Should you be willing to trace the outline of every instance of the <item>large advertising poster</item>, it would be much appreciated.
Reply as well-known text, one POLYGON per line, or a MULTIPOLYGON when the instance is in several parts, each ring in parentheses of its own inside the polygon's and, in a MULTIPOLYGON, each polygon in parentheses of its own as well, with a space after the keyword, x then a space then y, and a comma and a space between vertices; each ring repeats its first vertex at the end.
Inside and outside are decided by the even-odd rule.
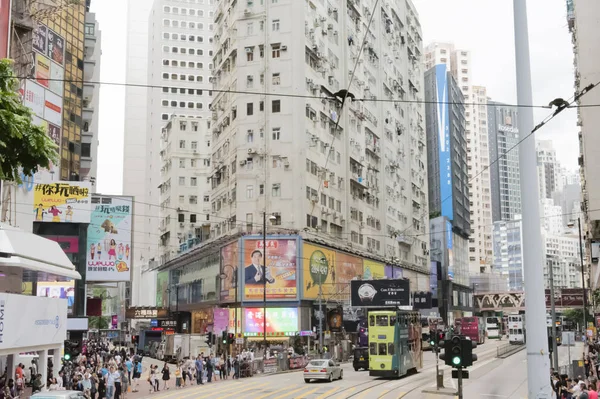
POLYGON ((132 197, 112 197, 106 196, 94 197, 94 207, 92 211, 87 234, 87 246, 86 255, 87 265, 86 280, 91 281, 130 281, 132 241, 132 216, 133 210, 132 197))
POLYGON ((49 28, 47 31, 47 54, 50 59, 55 62, 62 66, 64 62, 64 38, 49 28))
POLYGON ((54 183, 34 183, 34 197, 33 210, 36 222, 53 222, 57 223, 61 222, 72 223, 90 223, 91 193, 91 184, 88 182, 59 181, 54 183))
POLYGON ((0 59, 8 58, 10 37, 10 29, 11 7, 11 0, 0 0, 0 59))
POLYGON ((38 23, 34 28, 32 35, 32 45, 33 49, 43 55, 47 55, 47 42, 48 28, 44 25, 38 23))
POLYGON ((67 300, 59 298, 42 298, 35 296, 28 296, 4 293, 0 293, 0 313, 2 317, 2 332, 0 342, 0 350, 33 346, 37 347, 51 344, 62 345, 66 339, 67 313, 67 300))
POLYGON ((221 249, 221 271, 224 278, 221 279, 221 302, 228 303, 236 301, 236 291, 238 288, 237 280, 238 282, 239 252, 238 253, 239 246, 237 241, 226 246, 221 249))
POLYGON ((297 239, 266 239, 266 271, 263 272, 263 239, 244 239, 243 243, 244 249, 243 265, 244 291, 244 299, 248 301, 262 301, 264 285, 266 280, 266 293, 267 299, 297 299, 297 260, 298 254, 297 239))
POLYGON ((335 276, 332 278, 335 278, 336 290, 339 294, 339 300, 348 300, 350 297, 350 289, 349 291, 350 282, 354 279, 361 279, 363 274, 363 259, 343 253, 336 253, 335 266, 335 276))
POLYGON ((49 87, 50 67, 50 60, 44 56, 40 54, 35 54, 35 78, 38 83, 43 86, 47 88, 49 87))
POLYGON ((385 265, 382 263, 366 259, 363 259, 363 279, 367 280, 376 279, 382 279, 386 278, 385 273, 385 265))
POLYGON ((264 324, 266 321, 266 329, 267 335, 279 333, 293 333, 298 331, 298 308, 266 308, 266 318, 264 317, 263 308, 244 308, 244 333, 248 334, 261 335, 264 333, 264 324))
POLYGON ((410 306, 410 284, 409 280, 400 279, 396 280, 385 280, 371 280, 367 281, 355 280, 351 282, 351 306, 356 307, 373 307, 396 306, 410 306))
POLYGON ((441 210, 441 215, 453 219, 451 163, 449 120, 448 90, 447 71, 446 64, 438 64, 436 67, 436 79, 437 121, 439 146, 440 188, 440 194, 442 199, 441 210))
POLYGON ((330 293, 335 292, 336 278, 335 266, 336 262, 336 252, 323 247, 316 246, 309 244, 303 244, 303 271, 304 275, 303 288, 303 295, 305 299, 317 299, 319 295, 319 285, 324 298, 328 297, 330 293))
POLYGON ((23 101, 24 105, 31 109, 34 115, 43 119, 44 115, 44 108, 45 104, 44 101, 45 91, 44 87, 28 79, 25 84, 25 88, 23 97, 23 101))
POLYGON ((66 299, 67 301, 68 311, 68 315, 72 315, 72 309, 74 302, 74 280, 68 280, 70 281, 57 282, 53 282, 37 281, 37 291, 36 295, 39 297, 57 298, 66 299))
POLYGON ((50 74, 49 89, 53 92, 57 94, 62 96, 64 91, 64 69, 56 63, 51 63, 50 68, 50 74))
POLYGON ((48 90, 45 91, 44 112, 44 119, 51 123, 60 127, 62 126, 62 118, 63 98, 55 94, 48 90))

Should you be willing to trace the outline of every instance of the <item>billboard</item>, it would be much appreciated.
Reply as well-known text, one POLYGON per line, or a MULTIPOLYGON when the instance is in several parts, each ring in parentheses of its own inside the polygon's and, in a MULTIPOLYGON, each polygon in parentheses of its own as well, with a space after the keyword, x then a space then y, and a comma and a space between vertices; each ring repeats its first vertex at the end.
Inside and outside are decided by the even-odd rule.
POLYGON ((225 276, 221 280, 221 301, 227 303, 236 301, 236 295, 239 267, 239 246, 237 240, 221 249, 221 273, 225 276))
POLYGON ((409 280, 400 279, 394 280, 385 279, 383 280, 355 280, 351 282, 351 306, 360 307, 373 307, 396 306, 410 306, 410 284, 409 280))
POLYGON ((57 223, 61 222, 74 223, 90 223, 91 191, 91 184, 87 182, 59 181, 54 183, 34 183, 34 188, 33 210, 36 222, 53 222, 57 223))
POLYGON ((64 38, 49 28, 47 31, 47 56, 53 61, 62 66, 64 62, 64 38))
MULTIPOLYGON (((298 332, 298 308, 266 308, 266 331, 268 336, 270 333, 293 332, 298 332)), ((264 331, 265 318, 263 312, 264 308, 244 308, 244 333, 256 333, 261 336, 264 331)))
POLYGON ((335 292, 336 278, 335 266, 336 264, 336 252, 326 248, 304 243, 303 246, 303 271, 304 275, 303 288, 303 299, 317 299, 319 295, 319 286, 324 297, 328 297, 332 292, 335 292))
POLYGON ((71 281, 55 282, 37 281, 37 289, 36 296, 40 297, 57 298, 66 299, 68 308, 68 315, 72 315, 74 300, 74 280, 69 280, 71 281))
POLYGON ((27 107, 31 109, 34 115, 40 118, 44 118, 45 96, 45 91, 44 87, 30 80, 26 80, 25 84, 25 88, 23 96, 23 104, 27 107))
POLYGON ((332 277, 334 288, 339 294, 339 300, 348 300, 350 297, 349 285, 351 280, 359 278, 360 279, 363 274, 363 261, 361 258, 338 252, 335 257, 335 273, 332 277))
POLYGON ((385 273, 385 265, 382 263, 366 259, 363 259, 363 279, 367 280, 376 279, 381 279, 386 278, 385 273))
POLYGON ((298 243, 297 239, 266 239, 266 272, 263 272, 263 239, 243 239, 243 256, 244 300, 251 301, 262 301, 265 281, 267 299, 297 299, 297 273, 298 243))
POLYGON ((38 83, 43 86, 47 88, 49 87, 50 69, 50 60, 44 56, 36 53, 35 56, 35 78, 38 83))
POLYGON ((62 120, 63 98, 55 94, 48 90, 45 90, 44 109, 44 119, 49 122, 60 127, 62 126, 62 120))
POLYGON ((49 87, 50 91, 62 96, 64 92, 64 69, 56 63, 50 63, 50 76, 49 87))
POLYGON ((436 84, 437 117, 438 137, 439 144, 438 145, 440 174, 441 215, 453 219, 452 190, 451 163, 449 122, 448 87, 446 64, 439 64, 435 66, 436 84))
POLYGON ((10 36, 11 38, 10 31, 11 7, 11 0, 0 0, 0 59, 9 58, 10 36))
POLYGON ((48 29, 45 25, 38 23, 34 28, 32 34, 32 46, 35 51, 43 55, 47 55, 47 41, 48 29))
POLYGON ((130 281, 132 241, 132 223, 133 203, 131 197, 94 196, 94 207, 91 214, 87 235, 86 261, 87 266, 86 277, 87 281, 130 281))
POLYGON ((11 349, 23 347, 37 347, 47 345, 62 345, 67 337, 67 300, 58 298, 42 298, 38 297, 4 293, 0 293, 0 313, 2 317, 2 332, 0 342, 0 350, 11 349))

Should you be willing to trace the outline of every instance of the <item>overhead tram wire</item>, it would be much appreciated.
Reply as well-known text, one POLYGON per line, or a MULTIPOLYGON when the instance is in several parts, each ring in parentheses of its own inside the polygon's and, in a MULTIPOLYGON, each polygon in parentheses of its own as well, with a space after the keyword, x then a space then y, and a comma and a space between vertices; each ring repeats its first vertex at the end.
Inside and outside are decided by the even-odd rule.
MULTIPOLYGON (((492 107, 502 106, 520 108, 552 109, 550 105, 523 104, 495 103, 494 104, 471 102, 458 103, 449 101, 438 101, 416 100, 374 98, 360 98, 356 97, 354 101, 381 103, 431 104, 460 105, 476 106, 480 105, 492 107)), ((337 100, 337 97, 331 96, 324 97, 311 95, 281 93, 237 90, 222 90, 211 88, 201 87, 197 87, 193 90, 207 91, 216 93, 237 94, 263 96, 272 96, 294 98, 337 100)), ((163 85, 114 82, 98 81, 79 79, 67 79, 49 78, 42 80, 49 81, 58 81, 66 83, 80 83, 96 85, 100 85, 141 88, 155 89, 159 89, 175 87, 176 84, 170 85, 167 83, 163 85)), ((585 108, 600 107, 600 104, 588 104, 584 105, 571 105, 567 108, 585 108)), ((15 79, 34 79, 30 76, 19 76, 15 79)))
MULTIPOLYGON (((590 91, 600 85, 600 80, 594 84, 590 84, 570 98, 569 101, 562 101, 556 110, 545 118, 532 129, 532 131, 522 138, 514 145, 487 165, 482 168, 482 170, 468 180, 467 184, 472 182, 476 178, 480 176, 483 172, 487 170, 510 152, 519 146, 524 141, 533 135, 538 130, 544 126, 566 109, 571 108, 573 104, 590 91)), ((397 233, 398 236, 405 236, 405 233, 410 229, 414 227, 410 225, 402 231, 397 233)), ((440 205, 452 197, 452 193, 440 201, 440 205)), ((423 218, 425 214, 424 212, 419 219, 423 218)))
MULTIPOLYGON (((349 79, 348 84, 342 99, 341 104, 334 128, 329 148, 333 148, 334 141, 338 133, 339 123, 342 117, 344 106, 349 95, 351 86, 362 55, 363 53, 372 22, 376 13, 377 7, 379 3, 379 0, 375 0, 369 21, 365 30, 365 33, 355 61, 353 69, 349 79)), ((327 176, 327 167, 330 157, 335 156, 332 151, 326 151, 326 161, 324 167, 322 168, 323 172, 323 178, 319 177, 319 185, 317 195, 317 201, 313 202, 310 214, 311 220, 312 220, 318 199, 320 195, 327 176)), ((351 95, 352 101, 356 101, 354 94, 351 95)), ((334 97, 333 101, 338 101, 337 97, 334 97)))

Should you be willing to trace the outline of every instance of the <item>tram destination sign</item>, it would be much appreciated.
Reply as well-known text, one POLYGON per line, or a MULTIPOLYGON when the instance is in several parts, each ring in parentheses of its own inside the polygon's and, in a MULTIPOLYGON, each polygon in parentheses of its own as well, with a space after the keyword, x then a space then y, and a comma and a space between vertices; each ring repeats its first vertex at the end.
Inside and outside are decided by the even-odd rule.
POLYGON ((410 282, 406 279, 383 279, 379 280, 351 280, 351 305, 355 307, 365 307, 410 306, 410 282))

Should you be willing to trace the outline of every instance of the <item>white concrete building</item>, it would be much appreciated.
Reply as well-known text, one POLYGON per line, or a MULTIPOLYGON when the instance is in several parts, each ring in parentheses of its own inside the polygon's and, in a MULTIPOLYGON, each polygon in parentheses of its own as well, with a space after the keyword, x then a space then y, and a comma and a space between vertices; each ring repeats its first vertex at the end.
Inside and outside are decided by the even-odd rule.
POLYGON ((557 158, 556 153, 551 140, 540 140, 536 142, 538 166, 539 193, 540 199, 548 198, 552 198, 553 192, 562 190, 561 184, 564 180, 562 175, 563 171, 557 158))
POLYGON ((185 3, 173 0, 130 0, 128 13, 127 62, 127 82, 151 86, 151 88, 128 87, 126 93, 124 168, 124 194, 136 196, 134 241, 137 247, 133 268, 133 280, 132 305, 154 305, 154 295, 145 295, 142 301, 139 281, 149 279, 141 276, 142 268, 151 274, 153 265, 159 266, 159 218, 155 217, 160 206, 161 161, 160 152, 162 130, 173 116, 194 116, 200 122, 209 115, 208 107, 211 101, 210 83, 213 42, 213 0, 197 1, 185 3))
MULTIPOLYGON (((375 258, 394 259, 409 268, 429 269, 427 192, 424 111, 423 104, 374 101, 399 99, 422 101, 423 73, 421 58, 421 30, 414 6, 408 1, 373 2, 325 2, 280 0, 234 2, 218 1, 215 18, 215 89, 245 92, 236 94, 224 92, 215 94, 212 106, 212 179, 211 210, 219 223, 212 225, 211 236, 218 237, 246 231, 261 231, 263 211, 275 216, 273 230, 284 232, 297 231, 309 238, 318 238, 329 244, 364 252, 375 258), (343 106, 331 96, 350 84, 350 74, 359 61, 349 90, 364 102, 347 100, 343 106), (359 51, 372 12, 375 16, 361 55, 359 51)), ((418 280, 426 288, 429 282, 418 280)))
POLYGON ((543 234, 545 245, 546 264, 544 266, 544 274, 545 288, 550 288, 550 283, 549 268, 551 264, 553 268, 553 278, 555 288, 581 288, 581 264, 579 254, 579 238, 577 234, 569 234, 559 235, 543 234))
POLYGON ((177 117, 172 118, 163 130, 160 155, 162 161, 160 191, 160 234, 159 263, 163 264, 176 257, 178 253, 182 252, 210 237, 210 222, 208 218, 210 211, 210 184, 208 179, 210 168, 210 139, 206 120, 199 120, 194 117, 177 117))
POLYGON ((493 269, 494 273, 498 273, 506 280, 506 285, 502 291, 523 291, 524 287, 524 277, 522 247, 522 223, 519 215, 516 220, 508 221, 496 221, 493 225, 493 252, 494 256, 493 269))
MULTIPOLYGON (((596 175, 600 167, 600 159, 597 155, 597 149, 600 145, 600 138, 597 133, 597 128, 600 124, 600 115, 595 108, 586 106, 600 103, 600 91, 596 88, 580 98, 579 103, 582 107, 578 109, 578 119, 580 146, 579 164, 581 168, 582 202, 582 210, 584 214, 585 229, 586 242, 590 240, 600 241, 600 186, 600 181, 596 175)), ((598 15, 600 15, 600 2, 593 0, 567 0, 567 18, 569 27, 573 36, 572 41, 574 45, 575 89, 578 93, 591 84, 597 84, 600 74, 600 54, 597 50, 600 39, 600 31, 598 27, 598 15)), ((591 288, 596 289, 600 283, 600 268, 596 262, 591 264, 590 273, 591 288)))
POLYGON ((468 174, 470 182, 469 187, 471 223, 471 234, 469 238, 469 266, 470 274, 489 272, 492 261, 492 213, 490 187, 490 170, 483 170, 490 162, 489 155, 487 118, 487 92, 485 87, 473 85, 471 81, 471 71, 470 52, 462 49, 456 49, 453 43, 432 42, 425 49, 425 60, 426 70, 438 64, 446 64, 447 68, 451 71, 465 98, 465 106, 468 174))
POLYGON ((559 205, 554 205, 554 199, 542 198, 540 202, 540 211, 541 225, 542 231, 546 233, 546 234, 555 235, 563 234, 565 229, 563 222, 563 208, 559 205))
POLYGON ((84 69, 84 80, 82 112, 83 126, 81 138, 81 154, 80 181, 91 181, 93 193, 96 191, 96 183, 98 156, 99 110, 100 85, 91 83, 90 82, 100 82, 101 52, 101 32, 94 13, 86 13, 85 19, 84 69))

